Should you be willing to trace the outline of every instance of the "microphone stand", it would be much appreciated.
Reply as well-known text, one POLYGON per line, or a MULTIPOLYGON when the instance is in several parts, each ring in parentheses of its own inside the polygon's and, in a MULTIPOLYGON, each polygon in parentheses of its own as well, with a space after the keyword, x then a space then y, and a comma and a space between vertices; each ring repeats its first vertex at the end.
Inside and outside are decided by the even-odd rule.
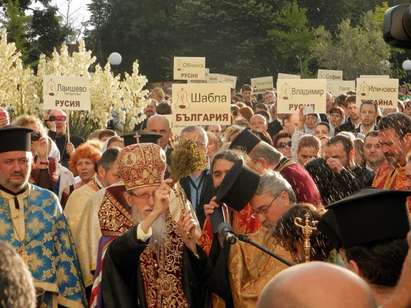
POLYGON ((246 235, 240 234, 236 234, 237 239, 241 241, 249 244, 257 248, 262 251, 281 262, 287 265, 287 266, 291 266, 294 265, 293 263, 275 254, 264 246, 258 243, 251 239, 246 235))

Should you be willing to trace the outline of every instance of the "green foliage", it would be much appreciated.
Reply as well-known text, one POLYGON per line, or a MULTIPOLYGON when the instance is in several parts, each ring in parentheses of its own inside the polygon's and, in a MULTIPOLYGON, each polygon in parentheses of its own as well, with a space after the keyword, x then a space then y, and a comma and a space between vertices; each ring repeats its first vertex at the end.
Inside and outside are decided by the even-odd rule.
POLYGON ((122 55, 123 60, 119 68, 122 72, 126 71, 131 72, 134 61, 138 59, 141 64, 141 70, 146 74, 154 81, 155 79, 162 80, 170 77, 171 68, 170 63, 171 55, 174 54, 173 48, 175 44, 172 20, 171 14, 175 12, 175 1, 147 0, 142 0, 138 1, 132 0, 93 0, 90 5, 91 13, 91 25, 95 30, 88 32, 86 41, 87 46, 96 51, 96 55, 99 63, 103 64, 107 62, 107 58, 111 52, 116 51, 122 55), (101 16, 105 16, 104 23, 101 16))
POLYGON ((57 9, 54 7, 47 7, 43 10, 34 10, 32 15, 28 33, 29 49, 27 53, 27 59, 26 63, 37 64, 40 54, 44 54, 50 56, 56 46, 60 46, 68 35, 72 33, 72 30, 67 26, 62 25, 62 21, 57 15, 57 9))
POLYGON ((111 52, 118 51, 123 55, 123 62, 120 69, 130 71, 132 61, 138 59, 141 64, 141 69, 151 81, 172 79, 172 56, 206 56, 208 65, 212 72, 227 73, 239 76, 241 82, 248 81, 248 77, 269 75, 281 70, 299 70, 297 55, 308 54, 311 32, 304 10, 299 8, 296 2, 282 1, 232 0, 179 0, 171 1, 149 0, 142 1, 126 0, 93 0, 90 5, 92 30, 87 35, 88 46, 95 50, 99 62, 103 63, 111 52), (106 16, 105 22, 100 16, 106 16))
POLYGON ((339 24, 345 19, 350 19, 353 25, 357 25, 360 23, 363 13, 373 9, 385 0, 338 0, 334 1, 326 0, 298 0, 301 7, 307 8, 307 15, 311 25, 314 27, 324 26, 328 30, 332 32, 337 31, 339 24))
POLYGON ((390 48, 383 40, 381 26, 375 17, 374 12, 369 11, 362 17, 359 26, 353 26, 349 20, 344 20, 338 25, 338 29, 334 36, 322 27, 316 28, 316 44, 313 45, 312 50, 313 56, 321 67, 332 69, 339 69, 343 70, 345 79, 353 79, 357 77, 361 74, 389 74, 391 68, 386 64, 390 56, 390 48))
POLYGON ((308 26, 308 20, 305 14, 306 10, 299 7, 296 2, 291 2, 283 8, 275 18, 276 27, 268 31, 268 37, 272 47, 271 52, 271 56, 276 64, 273 68, 273 73, 286 72, 298 72, 303 75, 307 73, 307 55, 309 52, 314 36, 312 31, 308 26), (302 61, 301 68, 299 61, 302 61))
POLYGON ((38 60, 41 53, 45 54, 49 56, 55 47, 60 46, 68 35, 72 33, 72 29, 67 26, 63 26, 61 20, 57 15, 57 8, 50 5, 50 0, 35 1, 42 3, 43 9, 31 9, 32 0, 2 0, 0 4, 5 10, 6 16, 5 25, 7 29, 8 39, 16 44, 17 49, 22 53, 24 63, 37 67, 38 60))
POLYGON ((24 11, 20 6, 19 0, 9 0, 5 5, 5 11, 8 21, 6 25, 7 30, 9 39, 14 42, 18 50, 22 52, 24 57, 25 52, 27 47, 27 42, 26 38, 27 26, 29 18, 24 15, 24 11))

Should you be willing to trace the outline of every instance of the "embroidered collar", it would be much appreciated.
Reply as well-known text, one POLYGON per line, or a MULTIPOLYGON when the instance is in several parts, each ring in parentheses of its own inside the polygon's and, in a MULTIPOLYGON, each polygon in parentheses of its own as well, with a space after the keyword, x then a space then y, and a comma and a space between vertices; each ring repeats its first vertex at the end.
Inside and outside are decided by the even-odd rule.
POLYGON ((7 195, 13 198, 26 193, 28 192, 30 188, 30 184, 27 184, 23 189, 17 192, 14 192, 8 189, 1 185, 0 184, 0 189, 7 197, 7 195))

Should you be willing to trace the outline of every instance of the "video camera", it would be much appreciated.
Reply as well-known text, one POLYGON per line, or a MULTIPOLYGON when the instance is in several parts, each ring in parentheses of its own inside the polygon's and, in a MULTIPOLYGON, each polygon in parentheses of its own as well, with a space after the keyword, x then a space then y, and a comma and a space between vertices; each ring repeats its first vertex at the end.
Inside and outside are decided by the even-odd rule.
POLYGON ((407 49, 411 49, 411 4, 402 4, 390 8, 385 12, 384 17, 384 28, 383 37, 386 42, 391 45, 395 47, 403 48, 407 49))

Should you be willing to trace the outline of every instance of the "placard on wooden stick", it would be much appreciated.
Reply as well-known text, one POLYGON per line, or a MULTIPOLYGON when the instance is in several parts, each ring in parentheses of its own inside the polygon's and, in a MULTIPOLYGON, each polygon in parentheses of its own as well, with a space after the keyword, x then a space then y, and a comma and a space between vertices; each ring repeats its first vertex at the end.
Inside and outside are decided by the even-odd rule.
POLYGON ((89 80, 87 77, 61 76, 47 75, 43 77, 43 109, 75 110, 82 110, 89 111, 91 106, 90 97, 90 91, 89 80))
POLYGON ((172 84, 172 107, 174 119, 174 122, 180 125, 209 125, 216 124, 227 125, 231 124, 231 108, 231 89, 229 84, 172 84))
POLYGON ((277 81, 277 109, 278 113, 293 113, 300 110, 300 108, 308 107, 315 113, 326 113, 326 103, 327 81, 324 79, 281 79, 277 81))

